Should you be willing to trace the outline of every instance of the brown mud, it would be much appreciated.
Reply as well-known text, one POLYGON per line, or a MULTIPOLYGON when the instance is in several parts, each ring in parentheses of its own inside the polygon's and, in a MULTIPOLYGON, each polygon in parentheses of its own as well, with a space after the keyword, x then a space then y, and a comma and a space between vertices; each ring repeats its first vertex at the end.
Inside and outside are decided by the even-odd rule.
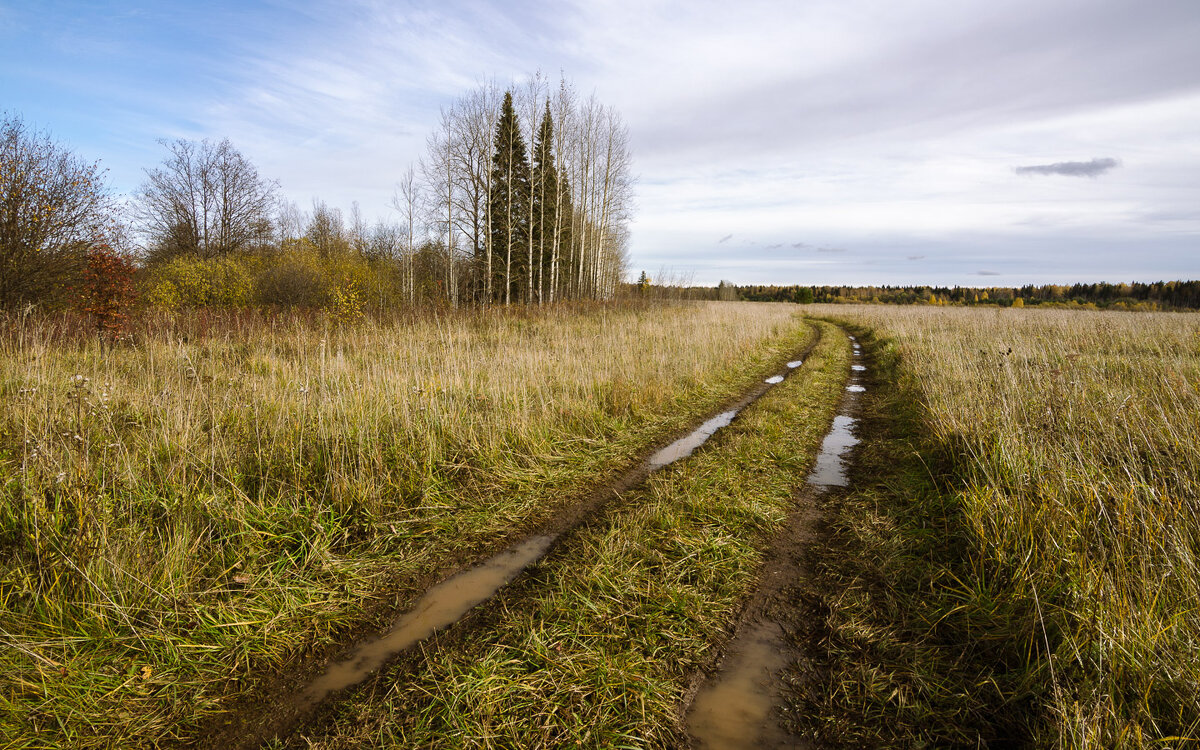
POLYGON ((693 748, 705 750, 808 748, 813 745, 792 732, 795 724, 787 714, 788 694, 804 689, 805 671, 795 666, 807 662, 811 639, 799 636, 812 633, 821 615, 810 606, 798 585, 813 575, 813 549, 825 535, 822 507, 828 492, 850 485, 849 451, 860 441, 855 433, 860 393, 864 393, 862 348, 852 335, 853 363, 843 398, 820 452, 784 528, 773 541, 757 588, 747 603, 734 632, 710 673, 697 675, 683 704, 683 721, 693 748))
POLYGON ((340 691, 359 685, 384 666, 469 616, 477 607, 551 551, 561 537, 602 510, 615 499, 641 484, 651 473, 690 455, 720 428, 728 425, 740 412, 797 369, 820 341, 821 330, 813 325, 814 338, 785 367, 725 405, 719 412, 665 445, 656 446, 622 474, 594 486, 592 490, 535 529, 525 529, 473 564, 440 574, 439 580, 428 580, 417 597, 396 594, 394 605, 379 609, 352 637, 329 647, 297 667, 269 678, 233 711, 217 717, 207 725, 194 746, 214 750, 237 750, 260 747, 271 741, 287 737, 340 691))

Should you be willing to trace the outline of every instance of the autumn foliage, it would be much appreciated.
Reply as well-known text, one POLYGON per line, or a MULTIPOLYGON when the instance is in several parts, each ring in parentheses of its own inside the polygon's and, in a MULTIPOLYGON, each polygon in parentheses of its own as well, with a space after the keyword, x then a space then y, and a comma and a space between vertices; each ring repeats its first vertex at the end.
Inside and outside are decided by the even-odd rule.
POLYGON ((86 266, 83 272, 81 296, 82 309, 92 317, 101 336, 116 338, 122 334, 128 325, 132 307, 136 299, 134 280, 135 266, 131 260, 119 254, 107 243, 99 243, 88 252, 86 266))

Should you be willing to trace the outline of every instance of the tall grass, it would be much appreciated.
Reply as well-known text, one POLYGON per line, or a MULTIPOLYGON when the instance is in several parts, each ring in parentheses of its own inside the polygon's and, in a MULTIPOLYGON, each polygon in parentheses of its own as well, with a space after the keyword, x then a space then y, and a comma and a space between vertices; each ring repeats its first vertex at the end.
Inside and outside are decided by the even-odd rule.
POLYGON ((1034 740, 1039 745, 1070 747, 1143 747, 1200 740, 1200 568, 1200 317, 1187 314, 1137 314, 1061 311, 817 306, 812 310, 874 328, 901 364, 906 386, 920 395, 926 436, 944 446, 953 460, 944 490, 953 496, 967 535, 966 559, 958 577, 929 582, 953 603, 946 616, 962 608, 993 629, 977 629, 972 638, 1009 640, 1028 655, 1023 685, 1036 685, 1039 721, 1034 740))
POLYGON ((402 603, 423 581, 538 523, 667 433, 694 420, 751 383, 800 326, 789 307, 725 304, 631 309, 597 307, 568 315, 486 312, 338 326, 315 319, 188 316, 146 324, 128 343, 113 347, 65 334, 56 320, 12 316, 0 326, 0 647, 0 745, 22 747, 137 745, 184 737, 255 680, 256 669, 278 667, 349 627, 385 589, 402 603))

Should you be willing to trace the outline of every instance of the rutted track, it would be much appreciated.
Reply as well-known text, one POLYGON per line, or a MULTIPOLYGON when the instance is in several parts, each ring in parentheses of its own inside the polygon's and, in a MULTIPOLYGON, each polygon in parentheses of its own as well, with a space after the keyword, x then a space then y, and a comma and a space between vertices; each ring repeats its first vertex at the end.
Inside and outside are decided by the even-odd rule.
POLYGON ((602 511, 614 499, 643 483, 650 474, 688 455, 722 427, 729 424, 740 411, 757 400, 801 365, 820 341, 821 329, 810 325, 815 333, 809 344, 783 368, 721 409, 717 414, 669 444, 651 452, 633 468, 614 481, 591 492, 582 501, 566 509, 534 533, 523 538, 497 554, 451 576, 431 588, 407 610, 399 615, 385 633, 355 643, 332 660, 317 678, 293 690, 280 690, 280 697, 266 710, 247 710, 226 718, 226 724, 207 734, 202 746, 222 749, 259 747, 271 739, 285 737, 339 691, 357 685, 385 664, 445 628, 449 628, 552 550, 562 536, 602 511))

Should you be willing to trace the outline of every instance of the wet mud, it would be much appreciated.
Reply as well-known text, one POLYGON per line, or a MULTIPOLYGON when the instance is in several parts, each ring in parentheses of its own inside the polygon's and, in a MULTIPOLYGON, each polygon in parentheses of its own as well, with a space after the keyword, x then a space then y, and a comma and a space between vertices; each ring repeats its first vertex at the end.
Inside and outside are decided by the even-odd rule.
POLYGON ((284 738, 339 691, 355 687, 400 655, 461 620, 546 555, 563 535, 603 508, 606 503, 642 483, 651 474, 689 456, 742 411, 796 369, 820 339, 820 329, 813 328, 817 335, 797 360, 787 363, 787 369, 770 377, 746 393, 733 404, 674 441, 656 451, 612 483, 591 493, 586 499, 563 512, 538 533, 522 539, 469 568, 430 587, 381 634, 367 636, 326 663, 312 678, 282 686, 270 704, 233 716, 223 727, 211 733, 200 746, 225 750, 259 747, 273 740, 284 738))
MULTIPOLYGON (((790 686, 785 682, 787 667, 801 659, 789 634, 797 617, 808 616, 788 590, 798 581, 810 575, 809 550, 821 535, 821 496, 832 488, 849 486, 851 480, 848 462, 852 448, 860 442, 854 431, 857 424, 858 394, 866 390, 860 381, 867 366, 853 365, 839 409, 783 532, 775 539, 756 592, 750 600, 714 674, 699 677, 694 684, 683 718, 692 746, 698 750, 772 750, 778 748, 806 748, 812 745, 791 733, 781 710, 790 686)), ((850 336, 854 357, 862 358, 861 346, 850 336)))

